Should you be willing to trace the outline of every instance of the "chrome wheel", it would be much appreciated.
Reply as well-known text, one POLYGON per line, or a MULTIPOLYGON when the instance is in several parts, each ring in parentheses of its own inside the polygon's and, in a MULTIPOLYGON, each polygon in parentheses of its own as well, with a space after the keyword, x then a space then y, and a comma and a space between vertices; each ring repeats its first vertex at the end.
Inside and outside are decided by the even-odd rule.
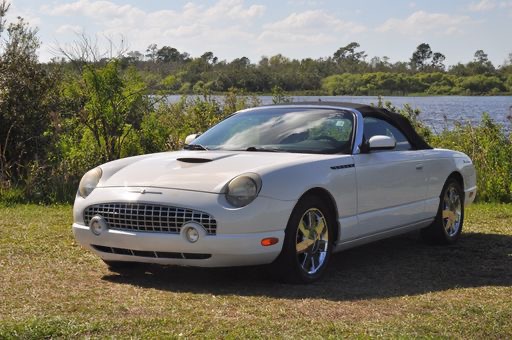
POLYGON ((422 229, 421 234, 422 238, 427 242, 433 244, 454 244, 460 237, 463 228, 464 214, 464 192, 458 180, 450 176, 445 183, 439 197, 439 207, 435 219, 429 226, 422 229))
POLYGON ((452 183, 446 190, 443 199, 442 219, 444 228, 448 236, 451 237, 455 236, 459 231, 461 225, 462 215, 462 201, 458 191, 456 187, 452 183))
POLYGON ((306 274, 315 274, 324 264, 328 255, 329 239, 329 232, 326 220, 322 212, 316 208, 307 209, 300 219, 296 236, 296 252, 299 263, 306 274))

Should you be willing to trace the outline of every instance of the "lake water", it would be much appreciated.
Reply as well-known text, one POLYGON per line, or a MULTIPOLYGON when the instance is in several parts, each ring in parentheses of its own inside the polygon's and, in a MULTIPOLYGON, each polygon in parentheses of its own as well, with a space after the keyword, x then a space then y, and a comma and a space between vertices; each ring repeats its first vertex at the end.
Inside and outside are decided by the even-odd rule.
MULTIPOLYGON (((512 131, 512 96, 423 96, 421 97, 382 97, 382 101, 391 101, 396 107, 401 107, 405 104, 409 104, 413 108, 417 108, 421 110, 420 119, 436 131, 441 131, 445 128, 451 128, 454 122, 469 122, 473 124, 480 122, 482 113, 487 112, 497 122, 503 124, 507 131, 512 131)), ((292 96, 293 102, 310 101, 325 101, 346 102, 366 104, 378 103, 378 97, 374 96, 292 96)), ((263 104, 272 104, 272 96, 257 96, 263 104)), ((168 97, 169 102, 175 102, 180 99, 180 95, 173 95, 168 97)), ((216 96, 217 99, 222 100, 223 96, 216 96)))

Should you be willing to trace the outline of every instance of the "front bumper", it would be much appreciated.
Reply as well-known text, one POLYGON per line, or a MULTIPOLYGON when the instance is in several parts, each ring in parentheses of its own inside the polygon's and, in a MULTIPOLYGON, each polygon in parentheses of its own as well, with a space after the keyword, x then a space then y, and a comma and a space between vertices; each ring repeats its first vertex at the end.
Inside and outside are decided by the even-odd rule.
POLYGON ((134 193, 134 188, 125 187, 97 188, 85 199, 78 196, 75 201, 73 230, 75 237, 79 243, 105 260, 116 261, 128 261, 189 266, 214 267, 268 264, 275 260, 281 251, 284 238, 284 231, 296 201, 283 201, 260 196, 246 207, 235 209, 228 206, 223 195, 172 189, 148 188, 149 191, 158 191, 158 194, 144 194, 134 193), (182 234, 131 231, 108 229, 97 237, 84 222, 83 213, 85 208, 91 205, 110 202, 140 202, 160 204, 197 210, 210 214, 217 220, 216 235, 203 235, 196 243, 189 243, 182 234), (261 239, 275 236, 280 241, 276 244, 265 247, 261 245, 261 239))
POLYGON ((464 205, 466 206, 470 204, 475 200, 477 191, 477 187, 475 186, 471 188, 465 190, 465 194, 464 205))
POLYGON ((284 238, 284 231, 278 231, 262 233, 257 233, 205 236, 194 243, 187 242, 182 235, 140 232, 130 232, 114 230, 108 230, 100 235, 95 235, 90 231, 89 227, 74 223, 72 228, 76 239, 81 245, 90 250, 105 260, 116 261, 126 261, 188 266, 209 267, 221 267, 266 264, 273 262, 281 251, 284 238), (207 258, 172 258, 158 257, 160 253, 182 254, 186 257, 194 257, 186 254, 211 255, 207 258), (267 237, 275 237, 279 239, 279 243, 267 247, 261 246, 261 240, 267 237), (131 254, 118 254, 120 249, 127 250, 123 252, 131 254), (97 249, 111 248, 108 252, 97 249), (145 256, 138 256, 142 252, 145 256))

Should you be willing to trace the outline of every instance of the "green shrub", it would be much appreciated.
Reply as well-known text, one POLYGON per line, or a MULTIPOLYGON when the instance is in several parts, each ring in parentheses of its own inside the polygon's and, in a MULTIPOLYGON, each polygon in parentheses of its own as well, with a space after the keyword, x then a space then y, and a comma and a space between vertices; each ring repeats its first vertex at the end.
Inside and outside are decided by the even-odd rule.
POLYGON ((460 86, 471 94, 496 94, 505 91, 505 86, 501 79, 496 76, 476 75, 474 76, 470 76, 465 78, 461 80, 460 86))
POLYGON ((473 161, 477 172, 478 200, 492 202, 512 202, 512 141, 500 124, 496 124, 488 114, 484 113, 480 124, 476 126, 471 125, 469 122, 457 123, 453 130, 445 130, 441 133, 433 138, 432 145, 437 147, 453 149, 466 153, 473 161))
POLYGON ((18 187, 0 187, 0 204, 2 205, 6 205, 8 206, 26 202, 26 200, 23 189, 18 187))
POLYGON ((394 94, 423 93, 435 95, 452 95, 465 94, 469 95, 496 94, 502 93, 506 91, 510 91, 510 79, 503 80, 497 76, 480 75, 470 76, 458 76, 441 72, 409 74, 407 73, 375 72, 373 73, 358 74, 348 73, 330 75, 322 80, 322 89, 327 93, 333 95, 355 95, 394 94))

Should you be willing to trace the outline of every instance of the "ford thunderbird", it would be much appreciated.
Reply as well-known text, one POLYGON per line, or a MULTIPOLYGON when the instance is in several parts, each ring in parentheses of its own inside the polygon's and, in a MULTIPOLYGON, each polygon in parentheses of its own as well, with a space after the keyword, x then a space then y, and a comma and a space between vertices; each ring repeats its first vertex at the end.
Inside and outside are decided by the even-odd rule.
POLYGON ((451 244, 457 241, 463 228, 464 207, 475 199, 476 191, 476 174, 471 159, 463 153, 430 147, 415 131, 407 119, 384 109, 348 103, 310 102, 252 108, 237 112, 202 134, 188 136, 184 150, 143 155, 113 161, 94 168, 83 176, 75 199, 73 231, 78 243, 98 255, 113 271, 138 263, 208 267, 239 266, 269 264, 280 279, 290 282, 313 282, 325 272, 332 253, 387 237, 416 230, 430 243, 451 244))

